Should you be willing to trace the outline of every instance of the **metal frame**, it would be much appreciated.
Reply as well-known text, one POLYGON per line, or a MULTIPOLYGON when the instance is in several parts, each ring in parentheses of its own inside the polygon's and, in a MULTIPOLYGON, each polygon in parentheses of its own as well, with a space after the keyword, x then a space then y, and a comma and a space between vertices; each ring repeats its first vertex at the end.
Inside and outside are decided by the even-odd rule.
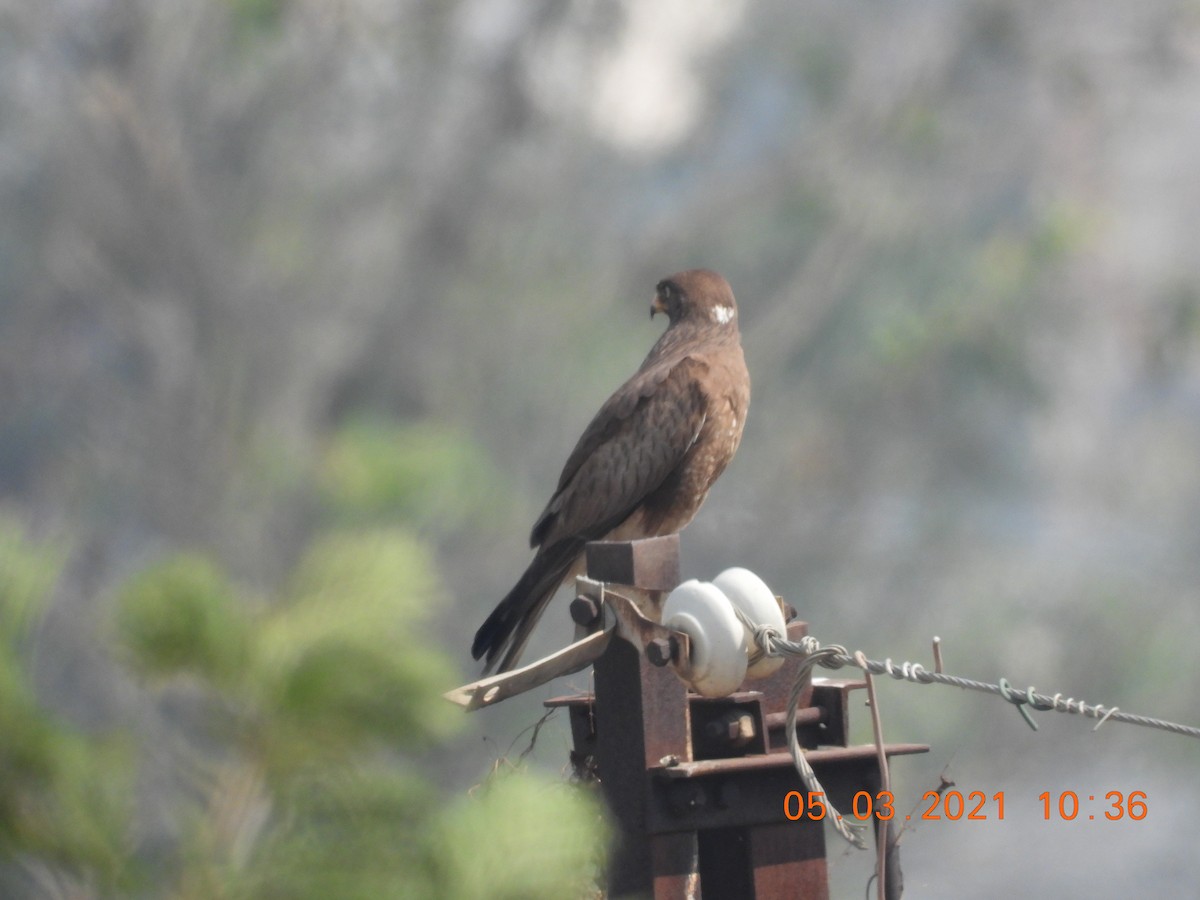
MULTIPOLYGON (((569 709, 574 747, 572 759, 578 773, 596 777, 619 830, 606 875, 608 897, 651 896, 657 900, 684 898, 771 900, 776 897, 828 899, 824 822, 806 818, 790 822, 783 813, 786 793, 803 789, 784 738, 787 699, 798 674, 799 662, 790 659, 770 678, 747 682, 730 697, 709 699, 690 694, 675 670, 687 671, 688 637, 660 626, 653 611, 679 580, 678 535, 639 541, 589 544, 586 577, 579 580, 579 597, 571 608, 582 638, 598 631, 616 632, 594 664, 594 693, 545 701, 569 709)), ((798 719, 798 736, 833 805, 849 811, 856 791, 878 792, 881 780, 875 745, 849 747, 849 694, 865 682, 820 679, 804 688, 798 719)), ((889 849, 886 896, 899 898, 902 890, 898 851, 889 849)), ((884 747, 889 756, 926 752, 924 745, 894 744, 884 747)), ((806 623, 791 621, 788 634, 793 640, 806 633, 806 623)), ((889 823, 876 821, 876 840, 888 841, 889 823)))

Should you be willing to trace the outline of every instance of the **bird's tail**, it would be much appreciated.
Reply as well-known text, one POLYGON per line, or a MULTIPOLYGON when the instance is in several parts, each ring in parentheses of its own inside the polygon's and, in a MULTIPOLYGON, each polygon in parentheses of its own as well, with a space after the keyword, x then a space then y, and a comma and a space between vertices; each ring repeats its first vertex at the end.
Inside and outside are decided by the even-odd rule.
POLYGON ((507 671, 513 668, 521 655, 532 631, 557 589, 581 553, 584 545, 582 541, 564 540, 548 548, 540 549, 521 578, 508 594, 495 608, 476 633, 472 647, 472 656, 477 659, 486 654, 484 674, 507 671))

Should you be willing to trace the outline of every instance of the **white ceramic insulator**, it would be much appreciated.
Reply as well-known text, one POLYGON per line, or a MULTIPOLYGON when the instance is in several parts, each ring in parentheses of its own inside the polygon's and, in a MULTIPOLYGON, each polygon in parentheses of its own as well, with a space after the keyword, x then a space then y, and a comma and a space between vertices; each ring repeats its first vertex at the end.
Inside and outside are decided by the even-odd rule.
MULTIPOLYGON (((713 583, 728 599, 735 606, 743 611, 749 619, 759 625, 773 625, 786 637, 786 624, 779 604, 770 588, 756 574, 745 568, 735 567, 724 571, 714 579, 713 583)), ((748 667, 747 676, 751 678, 764 678, 774 673, 783 663, 783 657, 763 657, 748 667)), ((753 633, 743 628, 745 653, 749 655, 758 649, 754 641, 753 633)))
POLYGON ((663 606, 662 625, 686 633, 690 639, 691 688, 703 696, 714 697, 726 696, 736 690, 746 677, 747 659, 744 646, 745 630, 725 595, 715 585, 693 579, 682 583, 671 592, 663 606))

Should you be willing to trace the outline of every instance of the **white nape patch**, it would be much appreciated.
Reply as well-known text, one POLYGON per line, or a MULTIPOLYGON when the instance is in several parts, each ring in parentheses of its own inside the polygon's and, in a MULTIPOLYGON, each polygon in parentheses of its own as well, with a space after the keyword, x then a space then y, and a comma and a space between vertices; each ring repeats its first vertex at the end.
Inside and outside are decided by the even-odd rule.
POLYGON ((728 323, 734 316, 735 312, 733 308, 723 305, 719 305, 712 308, 712 316, 716 322, 723 325, 728 323))

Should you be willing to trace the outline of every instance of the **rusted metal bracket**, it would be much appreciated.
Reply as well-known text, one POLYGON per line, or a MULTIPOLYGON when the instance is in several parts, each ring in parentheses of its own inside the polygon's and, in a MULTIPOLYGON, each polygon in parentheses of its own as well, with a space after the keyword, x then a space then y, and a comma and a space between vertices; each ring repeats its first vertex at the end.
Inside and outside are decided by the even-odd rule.
POLYGON ((581 576, 577 581, 578 598, 572 604, 572 615, 577 618, 592 617, 601 630, 589 632, 560 651, 521 668, 475 681, 444 693, 444 698, 471 711, 494 704, 547 683, 555 678, 578 672, 592 664, 603 655, 614 633, 638 649, 661 657, 660 666, 673 661, 675 670, 685 679, 689 669, 690 641, 687 634, 667 628, 645 615, 632 598, 606 588, 606 584, 581 576))
POLYGON ((444 698, 470 711, 494 704, 549 682, 555 678, 578 672, 590 665, 603 654, 612 635, 610 631, 598 631, 547 657, 521 668, 479 680, 443 693, 444 698))
POLYGON ((584 548, 590 571, 602 571, 611 576, 611 583, 628 585, 628 595, 611 590, 605 582, 582 576, 577 579, 577 599, 571 603, 571 615, 581 627, 574 643, 551 655, 514 670, 481 679, 446 692, 442 697, 470 711, 488 706, 586 668, 603 655, 614 632, 639 649, 649 652, 659 666, 674 661, 676 671, 687 677, 690 642, 686 634, 663 627, 656 616, 662 597, 679 582, 678 534, 631 542, 592 542, 584 548))
MULTIPOLYGON (((823 822, 809 818, 790 821, 783 802, 789 790, 804 790, 787 749, 785 727, 788 698, 802 670, 800 660, 789 658, 772 677, 745 683, 732 696, 710 699, 690 693, 675 672, 688 666, 690 647, 687 635, 661 626, 653 617, 663 593, 672 586, 657 578, 638 585, 639 573, 671 571, 670 561, 655 560, 656 554, 675 555, 678 547, 649 541, 614 546, 589 556, 588 579, 578 581, 580 601, 573 614, 582 634, 589 628, 611 629, 617 635, 594 665, 594 694, 557 698, 545 703, 569 709, 574 748, 572 759, 581 777, 596 778, 621 832, 608 860, 607 896, 651 896, 658 900, 695 897, 767 900, 796 897, 828 900, 823 822), (632 586, 615 581, 614 575, 633 580, 632 586), (604 569, 614 559, 617 571, 604 569)), ((861 680, 813 679, 801 689, 797 734, 833 805, 850 810, 856 791, 878 792, 881 781, 875 746, 848 747, 850 694, 865 685, 861 680)), ((888 897, 901 895, 898 853, 889 858, 888 897)), ((889 757, 926 751, 923 745, 893 744, 884 748, 889 757)), ((788 638, 797 640, 808 632, 804 622, 788 624, 788 638)), ((876 823, 877 840, 887 840, 887 827, 876 823)))
MULTIPOLYGON (((593 693, 547 700, 545 706, 568 708, 573 739, 572 762, 582 779, 597 780, 620 832, 610 854, 605 888, 608 897, 650 896, 657 900, 682 900, 703 894, 706 900, 800 898, 828 900, 823 822, 812 818, 788 819, 784 803, 789 791, 804 791, 788 750, 785 733, 788 700, 803 667, 797 658, 788 658, 770 678, 746 682, 729 697, 703 698, 687 690, 691 647, 688 635, 659 624, 662 599, 679 581, 678 536, 587 546, 588 576, 576 579, 577 597, 571 605, 577 640, 565 649, 521 669, 477 681, 444 695, 467 709, 481 708, 593 664, 593 693)), ((796 733, 832 804, 851 810, 856 792, 866 790, 873 796, 880 788, 879 760, 874 745, 849 746, 850 694, 866 684, 859 680, 816 678, 801 686, 796 733)), ((887 897, 898 898, 901 890, 898 850, 889 850, 887 897)), ((889 744, 883 750, 890 757, 927 751, 922 744, 889 744)), ((789 609, 788 638, 796 642, 808 632, 789 609)), ((877 841, 888 841, 888 823, 875 822, 877 841)))

